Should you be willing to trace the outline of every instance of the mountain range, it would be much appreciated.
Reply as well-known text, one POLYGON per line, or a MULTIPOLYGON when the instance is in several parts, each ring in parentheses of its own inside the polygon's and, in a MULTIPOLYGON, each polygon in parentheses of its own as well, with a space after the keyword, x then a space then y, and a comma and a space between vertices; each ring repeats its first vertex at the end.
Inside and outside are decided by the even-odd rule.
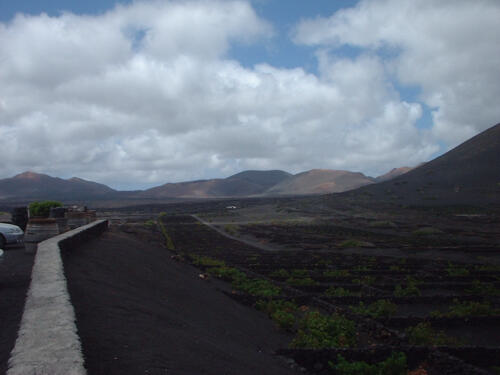
POLYGON ((375 178, 356 172, 337 170, 315 169, 293 175, 282 170, 255 171, 249 170, 224 178, 182 182, 165 184, 145 190, 135 191, 117 191, 105 185, 75 177, 68 179, 63 179, 33 172, 24 172, 13 177, 0 180, 0 202, 19 201, 27 201, 37 199, 55 199, 67 202, 75 201, 140 199, 148 200, 243 197, 290 196, 347 192, 343 196, 358 197, 371 197, 379 201, 396 201, 400 200, 413 201, 432 200, 442 202, 496 201, 500 199, 500 124, 497 124, 437 158, 414 168, 405 167, 395 168, 387 173, 375 178))
POLYGON ((105 185, 75 177, 68 179, 63 179, 33 172, 24 172, 13 177, 0 180, 0 200, 17 200, 54 199, 66 201, 129 199, 172 199, 215 198, 234 197, 299 195, 320 194, 345 191, 376 182, 376 178, 368 177, 358 172, 319 169, 315 169, 293 175, 287 172, 279 170, 258 171, 252 170, 244 171, 225 178, 169 183, 141 191, 117 191, 105 185))

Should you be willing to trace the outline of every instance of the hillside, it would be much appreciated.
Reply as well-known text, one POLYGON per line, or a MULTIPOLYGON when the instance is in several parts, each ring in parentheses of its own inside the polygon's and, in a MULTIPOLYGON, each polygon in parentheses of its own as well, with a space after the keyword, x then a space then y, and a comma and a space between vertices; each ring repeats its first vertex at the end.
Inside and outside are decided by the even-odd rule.
POLYGON ((205 198, 228 197, 239 197, 257 195, 264 193, 269 187, 291 176, 289 173, 283 171, 275 170, 273 171, 244 171, 224 179, 216 179, 193 181, 174 183, 169 183, 143 191, 138 196, 152 198, 205 198))
POLYGON ((249 170, 238 173, 227 178, 227 180, 234 180, 236 179, 246 181, 250 183, 255 184, 260 186, 266 190, 279 183, 293 176, 293 175, 287 172, 279 170, 259 171, 253 170, 249 170))
POLYGON ((297 174, 287 179, 267 190, 266 194, 275 195, 296 195, 323 194, 337 192, 341 192, 357 188, 361 186, 373 183, 373 179, 370 178, 361 173, 338 170, 315 169, 297 174))
POLYGON ((391 180, 365 187, 345 194, 351 198, 361 198, 366 199, 370 197, 374 199, 394 202, 407 203, 453 204, 500 203, 500 123, 472 138, 439 157, 412 170, 391 180))
POLYGON ((412 167, 400 167, 398 168, 394 168, 390 171, 386 173, 375 178, 375 182, 380 182, 387 181, 406 173, 413 169, 412 167))
POLYGON ((17 175, 13 177, 0 180, 0 199, 56 199, 60 200, 71 199, 86 199, 99 197, 114 193, 116 191, 105 185, 75 177, 68 179, 63 179, 33 172, 28 171, 17 175))

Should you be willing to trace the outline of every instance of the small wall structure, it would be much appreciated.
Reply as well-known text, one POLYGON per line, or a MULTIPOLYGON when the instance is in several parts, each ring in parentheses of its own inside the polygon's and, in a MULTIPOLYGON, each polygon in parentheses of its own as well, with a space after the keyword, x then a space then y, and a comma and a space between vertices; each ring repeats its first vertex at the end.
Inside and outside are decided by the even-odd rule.
POLYGON ((60 253, 61 249, 73 246, 106 230, 108 225, 107 220, 99 220, 49 239, 39 243, 32 272, 32 278, 25 305, 21 324, 15 346, 11 353, 7 375, 86 375, 80 341, 77 333, 74 310, 69 296, 60 253))
POLYGON ((53 237, 59 234, 59 228, 56 219, 52 218, 31 218, 28 222, 25 232, 24 240, 26 252, 31 253, 35 253, 37 248, 37 244, 45 240, 53 237))
POLYGON ((19 226, 23 231, 27 228, 26 227, 28 220, 28 209, 25 205, 20 207, 15 207, 12 211, 12 222, 13 224, 19 226))
POLYGON ((87 214, 86 212, 72 211, 68 211, 67 216, 68 222, 67 220, 67 225, 68 225, 70 229, 76 228, 85 224, 89 223, 87 214))
POLYGON ((44 240, 65 232, 85 225, 95 221, 96 219, 96 211, 87 209, 86 207, 80 207, 74 206, 70 209, 63 207, 51 207, 49 218, 31 217, 28 221, 25 232, 25 250, 29 253, 34 253, 37 248, 37 244, 44 240))

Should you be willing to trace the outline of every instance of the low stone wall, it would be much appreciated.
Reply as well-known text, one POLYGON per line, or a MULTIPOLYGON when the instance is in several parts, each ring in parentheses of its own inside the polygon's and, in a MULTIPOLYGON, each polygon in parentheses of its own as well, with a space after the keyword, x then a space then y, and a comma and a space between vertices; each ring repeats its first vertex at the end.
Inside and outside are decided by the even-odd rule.
POLYGON ((25 305, 21 324, 15 346, 10 356, 8 375, 82 375, 86 374, 80 343, 75 322, 75 316, 68 292, 63 267, 60 250, 74 246, 81 242, 106 230, 108 225, 107 220, 99 220, 39 243, 32 274, 32 278, 25 305))

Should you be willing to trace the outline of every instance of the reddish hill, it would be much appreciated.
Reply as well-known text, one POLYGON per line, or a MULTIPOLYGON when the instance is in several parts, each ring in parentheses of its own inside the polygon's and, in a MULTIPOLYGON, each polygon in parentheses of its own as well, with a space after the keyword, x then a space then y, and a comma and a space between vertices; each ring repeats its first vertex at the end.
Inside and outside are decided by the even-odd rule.
POLYGON ((44 199, 75 200, 93 198, 106 195, 116 191, 105 185, 85 180, 79 178, 63 179, 28 171, 17 175, 13 177, 0 180, 0 199, 44 199))
POLYGON ((293 176, 293 175, 287 172, 280 170, 259 171, 253 170, 248 170, 236 174, 231 176, 226 179, 231 180, 240 180, 245 181, 252 184, 256 184, 267 190, 273 186, 293 176))
POLYGON ((138 196, 150 198, 204 198, 227 197, 239 197, 263 194, 270 186, 291 176, 289 173, 277 170, 272 171, 245 171, 224 179, 216 179, 193 181, 174 183, 169 183, 143 191, 138 196))
POLYGON ((373 179, 358 172, 352 172, 340 170, 315 169, 297 174, 287 179, 267 190, 266 194, 275 195, 296 195, 323 194, 337 192, 341 192, 357 188, 369 184, 373 183, 373 179))

